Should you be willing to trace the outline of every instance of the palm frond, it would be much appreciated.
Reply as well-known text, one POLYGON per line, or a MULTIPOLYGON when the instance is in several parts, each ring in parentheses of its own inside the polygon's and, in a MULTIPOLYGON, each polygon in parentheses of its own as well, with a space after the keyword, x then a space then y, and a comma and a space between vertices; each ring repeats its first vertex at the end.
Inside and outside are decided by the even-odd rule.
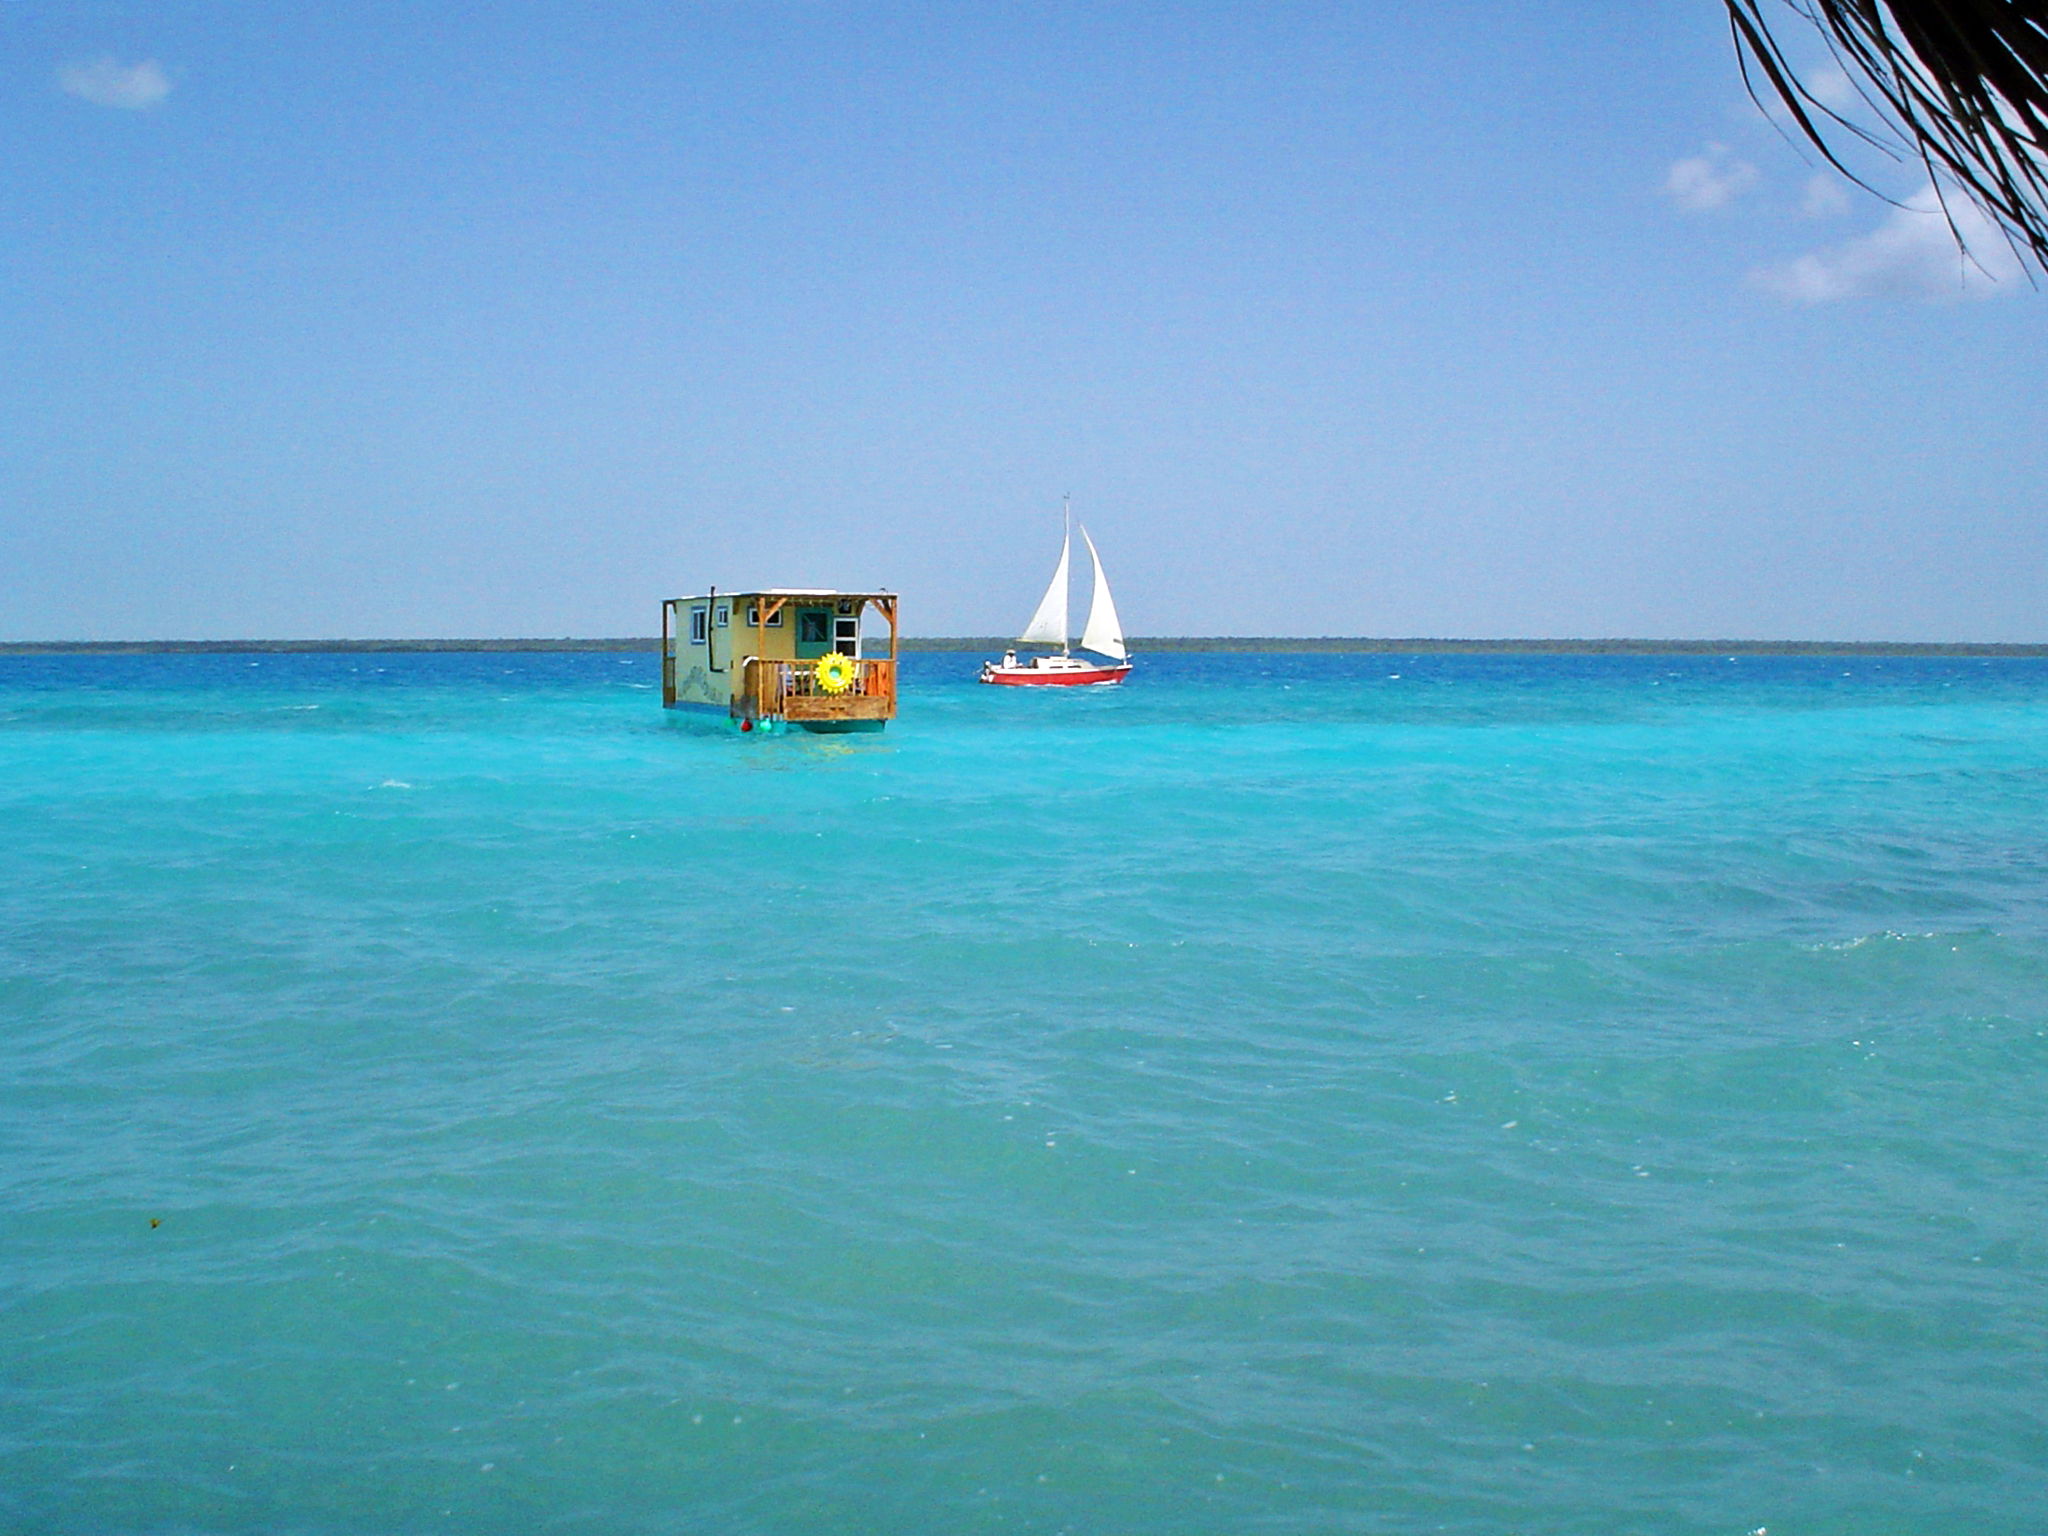
POLYGON ((1874 143, 1878 140, 1819 100, 1792 64, 1772 18, 1782 24, 1786 11, 1818 28, 1835 57, 1897 137, 1904 152, 1920 160, 1937 187, 1955 187, 1979 204, 2035 263, 2048 271, 2048 0, 1724 0, 1746 81, 1760 104, 1767 93, 1785 108, 1796 128, 1830 165, 1859 181, 1839 157, 1835 146, 1843 132, 1874 143))

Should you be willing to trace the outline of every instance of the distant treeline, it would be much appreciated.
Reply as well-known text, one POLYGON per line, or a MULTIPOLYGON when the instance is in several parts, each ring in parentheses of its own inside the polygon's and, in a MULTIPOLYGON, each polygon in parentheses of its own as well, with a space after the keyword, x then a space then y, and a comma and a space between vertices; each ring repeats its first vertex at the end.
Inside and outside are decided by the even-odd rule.
MULTIPOLYGON (((1266 653, 1772 655, 1832 655, 1962 657, 2048 657, 2048 643, 1603 639, 1495 639, 1338 637, 1139 637, 1129 641, 1133 653, 1266 653)), ((0 654, 413 653, 457 652, 655 652, 659 643, 656 637, 384 639, 165 641, 0 641, 0 654)), ((1016 643, 1004 637, 905 637, 901 649, 911 652, 994 652, 1016 643)))
POLYGON ((82 641, 25 642, 0 640, 0 654, 223 654, 499 652, 653 652, 659 649, 657 637, 555 638, 246 640, 82 641))
MULTIPOLYGON (((1133 637, 1127 642, 1133 653, 1355 653, 1432 654, 1851 655, 2048 657, 2048 643, 1927 642, 1609 639, 1495 639, 1343 637, 1133 637)), ((906 651, 991 651, 1016 644, 1001 637, 904 639, 906 651)))

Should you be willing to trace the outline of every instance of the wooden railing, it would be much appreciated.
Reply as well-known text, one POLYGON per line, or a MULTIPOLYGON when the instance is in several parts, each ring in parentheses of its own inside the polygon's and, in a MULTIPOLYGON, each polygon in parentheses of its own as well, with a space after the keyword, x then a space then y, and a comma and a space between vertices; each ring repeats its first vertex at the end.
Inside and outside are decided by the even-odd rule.
POLYGON ((814 660, 782 661, 748 657, 739 701, 743 711, 755 718, 820 719, 886 719, 894 716, 896 703, 896 662, 879 657, 854 661, 854 676, 848 687, 833 693, 820 685, 814 660))

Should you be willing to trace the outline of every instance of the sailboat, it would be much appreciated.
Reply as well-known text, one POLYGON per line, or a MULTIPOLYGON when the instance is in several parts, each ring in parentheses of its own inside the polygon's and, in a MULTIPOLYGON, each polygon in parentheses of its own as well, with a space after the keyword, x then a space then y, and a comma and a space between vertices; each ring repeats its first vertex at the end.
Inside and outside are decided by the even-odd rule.
POLYGON ((1099 555, 1084 526, 1079 530, 1093 567, 1093 586, 1088 615, 1078 646, 1093 657, 1075 656, 1068 640, 1071 545, 1073 527, 1069 497, 1065 509, 1062 551, 1054 576, 1029 623, 1017 641, 1021 645, 1058 645, 1058 654, 1038 654, 1021 660, 1014 646, 999 660, 985 661, 980 672, 981 683, 1016 686, 1047 685, 1111 685, 1121 683, 1132 669, 1119 620, 1099 555))

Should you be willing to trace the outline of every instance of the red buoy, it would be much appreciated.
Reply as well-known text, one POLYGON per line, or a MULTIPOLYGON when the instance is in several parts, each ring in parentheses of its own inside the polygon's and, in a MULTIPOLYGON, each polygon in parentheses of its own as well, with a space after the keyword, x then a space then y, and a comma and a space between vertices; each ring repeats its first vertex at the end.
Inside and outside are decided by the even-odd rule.
POLYGON ((754 722, 750 719, 743 719, 740 724, 740 729, 744 732, 751 731, 754 727, 754 722))

